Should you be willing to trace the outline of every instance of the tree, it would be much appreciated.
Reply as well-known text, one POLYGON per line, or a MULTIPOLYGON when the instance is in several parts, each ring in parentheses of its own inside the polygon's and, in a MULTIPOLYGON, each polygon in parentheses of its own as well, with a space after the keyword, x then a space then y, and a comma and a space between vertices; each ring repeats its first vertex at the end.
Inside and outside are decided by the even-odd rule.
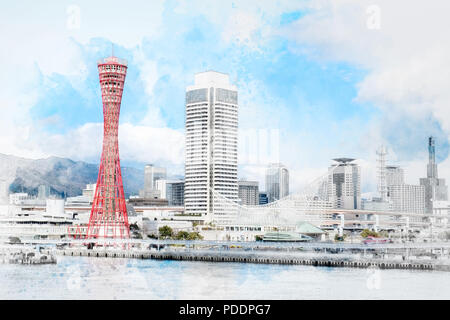
POLYGON ((138 227, 137 223, 132 223, 134 224, 130 224, 130 231, 139 231, 139 227, 138 227))
POLYGON ((336 234, 334 238, 335 241, 344 241, 346 239, 347 235, 345 234, 342 235, 344 236, 339 236, 339 234, 336 234))
POLYGON ((188 240, 201 240, 203 239, 203 235, 202 237, 198 232, 190 232, 188 235, 188 240))
POLYGON ((173 229, 166 225, 164 226, 159 228, 159 234, 161 238, 172 238, 173 236, 173 229))
POLYGON ((373 237, 378 237, 380 236, 377 232, 369 230, 370 229, 365 229, 361 232, 361 236, 364 238, 366 238, 370 236, 373 237))
POLYGON ((176 234, 175 239, 178 240, 188 240, 190 235, 189 232, 185 231, 180 231, 176 234))
POLYGON ((9 243, 12 244, 20 244, 22 243, 19 237, 11 236, 7 239, 9 239, 9 243))

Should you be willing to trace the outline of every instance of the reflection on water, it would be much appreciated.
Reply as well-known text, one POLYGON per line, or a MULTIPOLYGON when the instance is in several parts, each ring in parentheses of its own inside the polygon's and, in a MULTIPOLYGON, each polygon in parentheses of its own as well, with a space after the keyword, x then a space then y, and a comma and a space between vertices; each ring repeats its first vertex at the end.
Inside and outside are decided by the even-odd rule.
POLYGON ((58 257, 58 265, 0 265, 0 299, 450 299, 450 274, 445 272, 336 268, 284 265, 196 262, 74 257, 58 257))

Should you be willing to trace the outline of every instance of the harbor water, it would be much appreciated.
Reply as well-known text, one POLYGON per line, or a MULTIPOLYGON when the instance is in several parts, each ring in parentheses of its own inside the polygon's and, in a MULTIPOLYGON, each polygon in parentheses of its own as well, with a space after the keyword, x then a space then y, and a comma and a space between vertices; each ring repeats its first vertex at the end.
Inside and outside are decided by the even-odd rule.
POLYGON ((450 299, 450 273, 437 271, 413 271, 407 270, 338 268, 291 265, 208 262, 98 258, 58 256, 58 264, 49 265, 22 265, 0 264, 0 299, 450 299))

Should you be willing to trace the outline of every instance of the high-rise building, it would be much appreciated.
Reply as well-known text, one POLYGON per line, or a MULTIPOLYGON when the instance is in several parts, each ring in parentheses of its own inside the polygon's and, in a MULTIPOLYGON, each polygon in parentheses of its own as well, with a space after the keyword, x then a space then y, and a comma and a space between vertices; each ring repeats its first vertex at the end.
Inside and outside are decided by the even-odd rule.
POLYGON ((238 181, 238 195, 242 205, 247 205, 254 206, 259 204, 259 185, 258 181, 247 181, 242 180, 238 181))
POLYGON ((162 198, 161 194, 156 185, 156 181, 166 179, 166 168, 157 167, 152 164, 145 165, 144 174, 144 189, 140 191, 140 197, 149 199, 162 198))
POLYGON ((386 175, 387 195, 389 203, 389 210, 398 212, 425 213, 425 190, 424 186, 404 184, 404 171, 401 167, 388 165, 385 168, 386 175))
POLYGON ((185 183, 184 180, 172 180, 160 179, 156 181, 156 187, 160 193, 162 199, 168 199, 168 206, 184 206, 184 187, 185 183))
POLYGON ((264 205, 269 203, 268 200, 267 193, 265 192, 260 192, 259 195, 259 205, 264 205))
POLYGON ((397 166, 386 166, 386 183, 387 187, 394 185, 400 185, 404 184, 404 171, 401 167, 397 166))
POLYGON ((266 191, 268 198, 269 203, 280 199, 289 195, 289 172, 287 168, 283 164, 279 163, 271 163, 266 170, 265 183, 266 191))
POLYGON ((429 137, 428 144, 429 162, 427 166, 427 178, 420 178, 420 185, 425 186, 425 205, 427 213, 432 213, 433 209, 433 201, 444 201, 448 200, 448 188, 445 183, 445 179, 438 179, 438 173, 437 166, 435 158, 435 142, 433 137, 429 137))
POLYGON ((127 69, 127 61, 112 56, 98 61, 98 68, 100 84, 102 95, 104 121, 103 146, 97 183, 87 231, 87 238, 129 238, 129 226, 120 165, 118 137, 120 107, 127 69))
POLYGON ((223 221, 228 220, 237 213, 233 207, 223 201, 219 201, 219 197, 224 197, 230 201, 237 202, 238 198, 237 172, 238 106, 238 95, 236 86, 230 84, 229 75, 212 71, 195 74, 195 84, 186 88, 186 143, 185 176, 185 214, 205 216, 206 221, 223 221))
POLYGON ((387 192, 386 171, 385 160, 387 152, 386 148, 384 146, 380 146, 376 152, 377 156, 377 166, 378 184, 377 186, 380 197, 380 201, 382 202, 386 202, 387 200, 387 192))
POLYGON ((424 186, 420 185, 398 184, 400 185, 388 185, 388 192, 389 198, 391 202, 391 207, 393 211, 400 212, 418 213, 421 214, 425 212, 425 190, 424 186))
POLYGON ((38 188, 38 198, 39 200, 43 200, 47 199, 50 195, 50 187, 47 185, 40 185, 38 188))
POLYGON ((360 166, 352 162, 356 159, 346 158, 332 159, 338 163, 329 167, 328 180, 328 200, 332 202, 335 208, 350 209, 361 209, 361 192, 360 188, 361 174, 360 166))

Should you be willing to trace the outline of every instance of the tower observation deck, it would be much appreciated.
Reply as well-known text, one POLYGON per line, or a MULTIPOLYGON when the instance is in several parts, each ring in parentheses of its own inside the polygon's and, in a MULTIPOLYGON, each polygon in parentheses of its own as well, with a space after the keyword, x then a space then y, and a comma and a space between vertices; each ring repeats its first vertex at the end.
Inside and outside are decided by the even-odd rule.
POLYGON ((120 109, 124 85, 127 69, 127 61, 113 56, 112 56, 98 61, 98 66, 99 78, 102 95, 104 122, 104 128, 103 145, 97 183, 86 236, 88 239, 99 238, 129 238, 129 226, 121 172, 118 143, 118 129, 120 109))

